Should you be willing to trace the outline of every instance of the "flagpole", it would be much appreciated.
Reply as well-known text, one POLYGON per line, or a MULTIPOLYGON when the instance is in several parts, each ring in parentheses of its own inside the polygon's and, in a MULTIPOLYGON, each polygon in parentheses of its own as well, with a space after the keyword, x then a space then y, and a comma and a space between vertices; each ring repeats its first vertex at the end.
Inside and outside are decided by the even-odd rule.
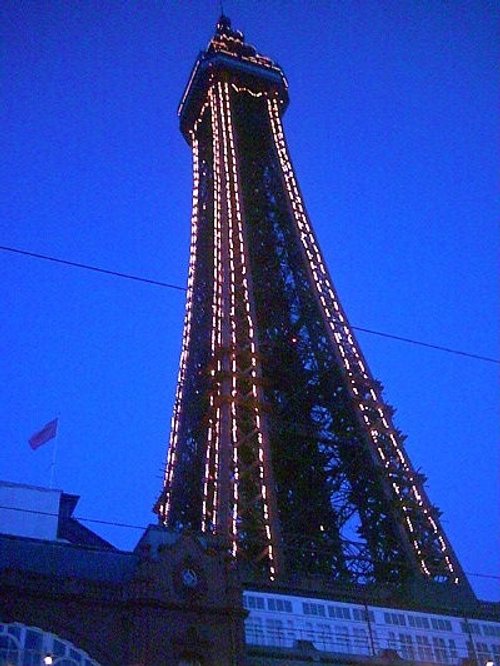
POLYGON ((57 414, 57 426, 52 455, 52 459, 50 469, 49 488, 53 490, 55 478, 55 470, 57 453, 58 445, 59 434, 60 420, 60 414, 57 414))

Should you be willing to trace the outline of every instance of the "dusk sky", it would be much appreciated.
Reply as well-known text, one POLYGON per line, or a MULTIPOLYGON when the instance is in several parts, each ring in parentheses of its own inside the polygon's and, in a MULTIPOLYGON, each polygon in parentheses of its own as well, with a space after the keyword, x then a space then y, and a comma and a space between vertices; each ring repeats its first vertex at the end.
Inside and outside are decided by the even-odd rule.
MULTIPOLYGON (((293 161, 315 232, 352 325, 498 359, 498 82, 499 8, 497 2, 456 0, 223 1, 225 11, 251 44, 283 66, 290 85, 290 105, 283 119, 293 161)), ((179 285, 186 285, 192 176, 190 151, 178 129, 177 106, 197 55, 212 36, 220 7, 215 0, 45 2, 9 0, 3 3, 2 111, 0 245, 179 285)), ((0 251, 0 405, 0 479, 41 486, 48 485, 53 443, 31 451, 27 438, 60 413, 56 487, 81 496, 76 515, 140 527, 156 521, 151 509, 161 487, 180 348, 184 302, 182 292, 0 251)), ((374 375, 384 384, 386 400, 396 408, 395 424, 407 435, 407 449, 414 465, 426 474, 430 499, 443 511, 442 523, 478 595, 500 601, 500 530, 498 419, 498 364, 412 345, 360 332, 358 338, 374 375)), ((141 533, 140 529, 85 523, 120 548, 132 549, 141 533)))

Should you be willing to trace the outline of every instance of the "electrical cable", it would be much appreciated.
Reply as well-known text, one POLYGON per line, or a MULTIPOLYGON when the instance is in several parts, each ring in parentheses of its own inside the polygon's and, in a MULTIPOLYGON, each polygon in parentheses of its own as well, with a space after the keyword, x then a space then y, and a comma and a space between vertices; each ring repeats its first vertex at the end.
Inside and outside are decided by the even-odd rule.
MULTIPOLYGON (((100 524, 108 526, 132 529, 145 531, 146 527, 142 525, 134 525, 130 524, 85 517, 81 516, 71 516, 74 520, 91 523, 100 524)), ((16 507, 0 505, 0 510, 7 510, 59 518, 59 513, 49 512, 33 509, 29 509, 22 507, 16 507)), ((469 576, 500 580, 500 575, 468 572, 466 570, 464 573, 469 576)), ((308 547, 304 547, 302 550, 307 551, 308 547)), ((315 550, 312 546, 309 550, 315 550)))
POLYGON ((351 326, 355 330, 383 337, 400 341, 433 349, 441 351, 460 355, 475 359, 493 363, 500 364, 500 360, 493 358, 462 351, 433 344, 415 340, 408 338, 357 326, 351 326))
MULTIPOLYGON (((54 257, 6 246, 0 246, 0 250, 56 263, 63 265, 79 268, 144 283, 171 289, 183 292, 186 292, 186 288, 174 284, 102 268, 82 263, 61 259, 54 257)), ((500 359, 498 359, 438 345, 400 336, 353 325, 352 328, 357 331, 391 339, 444 352, 462 356, 495 364, 500 364, 500 359)))
POLYGON ((50 256, 4 246, 0 246, 0 250, 19 254, 48 261, 73 267, 76 267, 113 276, 132 280, 185 292, 185 288, 180 286, 129 274, 123 273, 81 263, 61 259, 50 256))
MULTIPOLYGON (((99 519, 95 519, 78 516, 69 516, 78 521, 88 522, 110 526, 142 530, 143 532, 146 528, 142 525, 135 525, 111 521, 107 521, 99 519)), ((33 509, 29 509, 22 507, 5 506, 1 505, 0 510, 8 510, 20 512, 59 518, 59 513, 50 512, 33 509)))

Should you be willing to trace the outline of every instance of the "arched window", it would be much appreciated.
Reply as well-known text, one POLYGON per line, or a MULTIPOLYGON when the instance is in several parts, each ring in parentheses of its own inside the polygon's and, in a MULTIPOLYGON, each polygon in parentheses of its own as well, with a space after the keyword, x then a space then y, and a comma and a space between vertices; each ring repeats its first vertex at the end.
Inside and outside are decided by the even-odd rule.
POLYGON ((100 666, 85 651, 63 638, 52 633, 47 632, 37 627, 31 627, 16 622, 8 624, 0 623, 0 666, 40 666, 40 664, 49 664, 53 666, 100 666))
POLYGON ((18 643, 13 637, 3 633, 0 637, 0 666, 17 666, 19 662, 20 651, 18 643))

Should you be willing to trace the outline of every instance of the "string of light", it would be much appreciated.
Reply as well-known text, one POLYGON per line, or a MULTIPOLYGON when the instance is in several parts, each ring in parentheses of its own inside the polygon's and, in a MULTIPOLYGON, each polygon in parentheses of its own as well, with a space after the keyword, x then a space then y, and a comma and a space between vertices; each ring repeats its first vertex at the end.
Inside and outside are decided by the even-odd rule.
POLYGON ((225 203, 227 218, 227 225, 225 229, 225 236, 228 244, 229 264, 228 276, 229 280, 229 309, 229 313, 231 382, 230 397, 230 435, 232 451, 232 512, 231 519, 232 553, 236 558, 238 546, 238 533, 237 526, 239 495, 238 425, 236 405, 237 395, 237 368, 236 357, 237 341, 236 318, 236 281, 234 235, 234 220, 233 211, 235 194, 233 191, 235 187, 234 178, 229 163, 228 129, 226 125, 229 121, 223 93, 222 83, 219 81, 217 85, 217 92, 216 97, 219 113, 219 126, 222 136, 222 158, 224 181, 225 203))
MULTIPOLYGON (((232 184, 235 211, 234 222, 231 212, 229 216, 230 238, 234 235, 236 239, 236 248, 240 270, 239 280, 241 284, 240 289, 245 310, 246 332, 250 347, 251 363, 250 367, 251 389, 254 405, 255 430, 257 435, 258 453, 257 463, 261 488, 262 509, 266 535, 269 564, 270 579, 273 580, 276 572, 274 560, 273 538, 269 513, 268 490, 269 481, 266 477, 265 470, 265 458, 269 456, 269 445, 264 439, 259 403, 261 402, 257 386, 257 366, 256 357, 257 353, 252 312, 251 311, 248 281, 247 276, 248 272, 243 230, 243 223, 241 211, 236 157, 230 103, 229 87, 226 81, 223 86, 219 82, 219 90, 221 97, 223 127, 224 133, 227 118, 227 135, 228 161, 227 166, 231 169, 230 180, 232 184)), ((235 428, 233 444, 235 468, 235 484, 236 490, 238 485, 238 436, 235 428)), ((236 383, 233 384, 233 400, 236 405, 236 383)), ((233 319, 236 308, 236 299, 231 308, 233 319)), ((236 534, 236 527, 237 513, 235 513, 233 529, 236 534)), ((230 260, 234 251, 230 241, 230 260)), ((243 346, 247 340, 242 339, 243 346)))
MULTIPOLYGON (((400 501, 411 542, 418 557, 422 571, 429 577, 433 576, 421 546, 425 539, 425 528, 416 526, 422 513, 427 519, 439 543, 447 570, 454 575, 454 567, 448 555, 448 548, 443 535, 434 519, 430 514, 421 492, 414 482, 411 466, 398 442, 395 430, 385 412, 384 405, 368 372, 360 351, 357 347, 335 293, 308 220, 288 153, 277 100, 268 98, 267 103, 271 128, 289 199, 297 227, 298 235, 308 261, 311 273, 326 320, 329 326, 348 379, 354 399, 383 465, 386 469, 394 492, 400 501), (408 500, 408 492, 411 488, 418 510, 408 500), (395 481, 396 474, 405 479, 406 487, 395 481), (380 432, 381 425, 385 429, 380 432)), ((454 582, 458 584, 458 578, 454 576, 454 582)))
POLYGON ((216 366, 212 371, 212 375, 215 379, 214 385, 210 391, 210 409, 207 439, 202 526, 202 530, 206 530, 208 526, 207 520, 210 516, 210 528, 216 531, 218 520, 219 486, 220 482, 220 453, 221 391, 220 378, 223 370, 221 355, 216 352, 222 347, 222 315, 223 293, 222 264, 222 239, 220 218, 221 214, 221 173, 219 159, 220 150, 219 141, 218 106, 212 87, 209 92, 211 126, 212 130, 212 146, 214 166, 214 212, 213 291, 211 343, 211 356, 215 361, 216 366))
POLYGON ((176 461, 180 419, 180 412, 182 403, 190 345, 192 318, 193 294, 196 269, 196 254, 198 231, 199 174, 199 165, 198 144, 194 135, 192 139, 193 163, 193 189, 191 223, 191 235, 187 293, 182 344, 173 414, 171 422, 170 439, 165 470, 164 486, 166 495, 162 499, 162 504, 160 511, 164 521, 168 521, 170 507, 173 473, 176 461))

